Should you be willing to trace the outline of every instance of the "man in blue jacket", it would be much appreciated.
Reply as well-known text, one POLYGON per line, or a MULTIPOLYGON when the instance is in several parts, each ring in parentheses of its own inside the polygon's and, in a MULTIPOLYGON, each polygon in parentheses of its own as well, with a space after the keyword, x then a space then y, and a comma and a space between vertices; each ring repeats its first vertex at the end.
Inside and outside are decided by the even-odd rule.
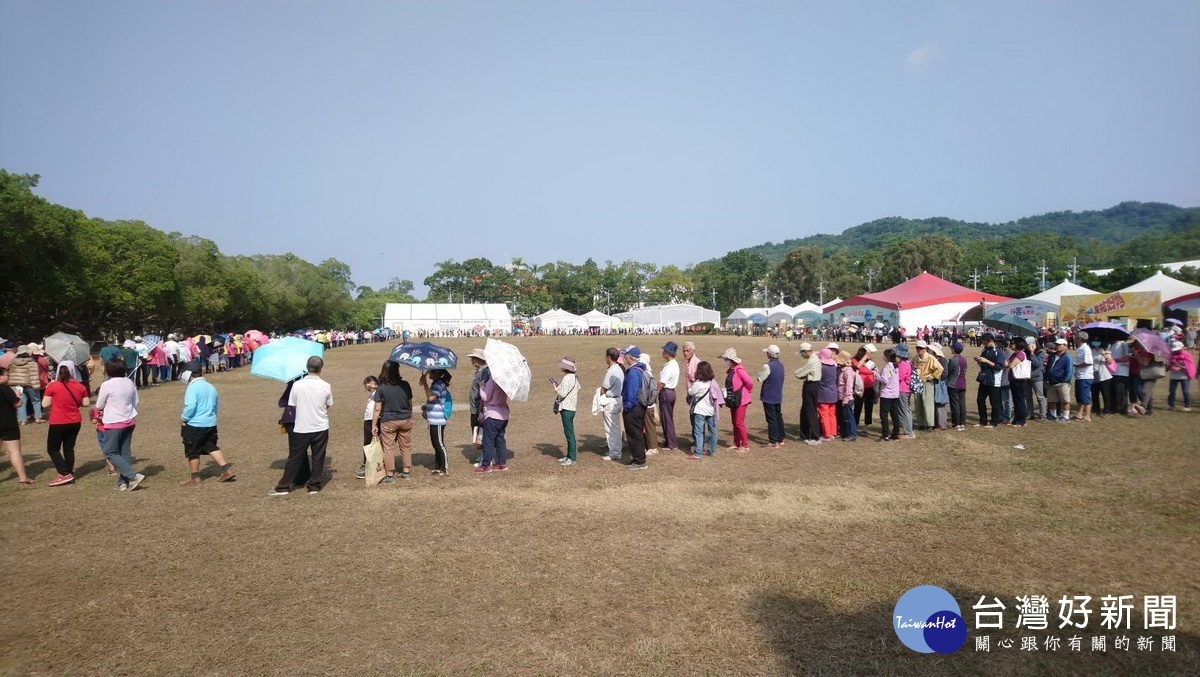
POLYGON ((204 377, 203 372, 196 372, 199 374, 192 378, 186 389, 181 419, 181 434, 185 454, 191 475, 190 479, 181 483, 184 486, 195 486, 201 484, 200 469, 200 456, 209 454, 220 467, 221 472, 218 478, 219 483, 229 481, 235 476, 218 445, 217 416, 218 408, 218 395, 216 390, 204 377))
POLYGON ((1052 407, 1047 416, 1047 420, 1063 422, 1069 422, 1071 395, 1071 386, 1074 374, 1074 365, 1068 349, 1068 343, 1066 339, 1060 337, 1055 341, 1054 350, 1049 356, 1046 369, 1046 381, 1048 391, 1046 395, 1048 405, 1052 407))
POLYGON ((641 351, 635 345, 621 352, 627 368, 624 379, 622 394, 623 420, 626 436, 632 459, 631 463, 626 467, 631 470, 646 469, 646 440, 644 430, 646 407, 640 400, 643 381, 649 378, 644 364, 640 363, 641 351))

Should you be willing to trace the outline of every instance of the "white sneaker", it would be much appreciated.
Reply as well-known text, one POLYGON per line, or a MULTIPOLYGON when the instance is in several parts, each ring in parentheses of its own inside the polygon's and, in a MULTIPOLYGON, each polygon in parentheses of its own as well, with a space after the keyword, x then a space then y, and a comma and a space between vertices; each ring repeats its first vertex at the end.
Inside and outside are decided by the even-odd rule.
POLYGON ((146 477, 145 474, 137 473, 134 479, 130 481, 128 486, 128 490, 132 492, 143 482, 146 477))

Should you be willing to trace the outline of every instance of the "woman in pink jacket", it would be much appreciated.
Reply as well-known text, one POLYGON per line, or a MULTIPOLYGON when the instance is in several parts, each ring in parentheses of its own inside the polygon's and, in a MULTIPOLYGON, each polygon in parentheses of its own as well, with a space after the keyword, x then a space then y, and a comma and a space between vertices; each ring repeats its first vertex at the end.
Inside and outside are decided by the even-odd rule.
POLYGON ((730 449, 738 453, 746 453, 750 451, 748 434, 745 421, 747 410, 751 402, 751 393, 753 389, 753 381, 743 366, 734 349, 729 347, 722 356, 727 365, 726 382, 726 402, 730 407, 733 431, 733 444, 730 449), (735 400, 737 407, 732 406, 735 400))
POLYGON ((1196 377, 1196 368, 1195 363, 1190 353, 1182 342, 1175 340, 1171 344, 1172 355, 1167 367, 1169 382, 1168 409, 1175 410, 1177 385, 1182 388, 1183 398, 1183 412, 1189 412, 1191 404, 1190 381, 1196 377))

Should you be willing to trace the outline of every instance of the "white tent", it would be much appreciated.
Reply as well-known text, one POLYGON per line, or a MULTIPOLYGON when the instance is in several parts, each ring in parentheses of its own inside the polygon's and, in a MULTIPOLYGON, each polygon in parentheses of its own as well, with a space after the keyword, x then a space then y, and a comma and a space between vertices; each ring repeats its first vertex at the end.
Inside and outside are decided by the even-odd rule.
POLYGON ((792 307, 782 303, 764 311, 767 317, 767 325, 773 327, 782 324, 792 324, 794 317, 794 312, 792 307))
MULTIPOLYGON (((1036 327, 1046 326, 1048 315, 1060 316, 1061 297, 1068 296, 1094 294, 1099 293, 1068 281, 1063 282, 1044 291, 1026 298, 992 304, 988 304, 986 309, 988 313, 999 312, 1028 320, 1036 327)), ((977 305, 964 312, 957 318, 952 318, 952 321, 981 321, 983 314, 983 308, 977 305)))
POLYGON ((636 328, 661 328, 684 327, 699 323, 711 323, 715 325, 720 325, 721 317, 718 311, 705 309, 693 304, 681 303, 657 306, 648 306, 617 314, 616 318, 622 322, 631 324, 636 328))
POLYGON ((605 314, 596 309, 593 309, 582 316, 588 328, 596 328, 602 332, 607 332, 612 330, 615 324, 619 322, 616 318, 605 314))
POLYGON ((1193 299, 1200 298, 1200 286, 1190 284, 1166 275, 1160 271, 1143 281, 1120 290, 1121 293, 1149 292, 1160 292, 1163 304, 1167 306, 1176 306, 1193 299))
POLYGON ((820 323, 822 310, 821 306, 808 301, 804 302, 792 308, 793 322, 799 325, 810 327, 818 326, 820 323))
POLYGON ((406 331, 484 331, 508 333, 512 328, 512 318, 509 310, 505 304, 425 304, 387 303, 383 315, 383 326, 398 332, 406 331))
POLYGON ((1037 301, 1049 303, 1058 306, 1061 304, 1061 297, 1066 296, 1075 295, 1094 294, 1099 293, 1064 279, 1061 283, 1042 292, 1029 297, 1024 301, 1037 301))
POLYGON ((745 327, 749 324, 765 324, 767 316, 767 309, 760 307, 745 307, 736 309, 726 318, 730 326, 741 327, 745 327))
POLYGON ((582 317, 561 309, 552 309, 534 317, 533 322, 534 327, 544 331, 567 330, 583 330, 588 326, 586 320, 582 317))

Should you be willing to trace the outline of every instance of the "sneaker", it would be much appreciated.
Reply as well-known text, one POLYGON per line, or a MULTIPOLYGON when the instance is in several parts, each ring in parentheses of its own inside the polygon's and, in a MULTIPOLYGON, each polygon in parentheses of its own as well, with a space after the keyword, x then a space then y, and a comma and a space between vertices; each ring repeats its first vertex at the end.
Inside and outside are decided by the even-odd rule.
POLYGON ((903 439, 915 439, 915 434, 905 434, 900 437, 903 439))
POLYGON ((128 489, 131 492, 137 489, 140 484, 145 480, 146 476, 140 473, 137 473, 132 481, 129 482, 128 489))
POLYGON ((509 469, 508 464, 496 464, 491 467, 492 472, 496 472, 505 471, 509 469))
POLYGON ((474 472, 481 474, 486 473, 490 473, 493 469, 489 466, 485 466, 476 464, 474 472))
POLYGON ((306 491, 310 495, 319 494, 321 491, 321 489, 311 489, 311 488, 306 491))
POLYGON ((568 458, 569 459, 564 459, 560 461, 560 465, 565 467, 568 466, 572 466, 576 465, 576 461, 574 461, 568 458))
POLYGON ((1191 407, 1186 406, 1182 408, 1183 413, 1184 412, 1191 412, 1191 407))
POLYGON ((119 481, 116 486, 115 489, 119 491, 126 491, 128 488, 128 484, 124 481, 119 481))
POLYGON ((397 481, 395 476, 385 476, 380 482, 380 484, 393 484, 397 481))
POLYGON ((621 457, 616 457, 609 455, 604 455, 601 459, 608 461, 619 461, 621 457))
POLYGON ((361 480, 365 480, 366 474, 366 468, 365 463, 364 465, 360 465, 356 471, 355 478, 361 480))
POLYGON ((820 440, 807 439, 803 441, 805 442, 804 443, 809 446, 815 446, 820 444, 820 440))
POLYGON ((232 470, 225 470, 220 474, 218 478, 218 482, 227 482, 234 479, 236 475, 232 470))
POLYGON ((411 475, 410 471, 401 471, 396 474, 399 479, 406 480, 410 479, 410 475, 411 475))
POLYGON ((960 425, 956 427, 956 431, 965 431, 966 429, 967 428, 963 425, 960 425))
POLYGON ((289 495, 290 491, 284 490, 283 491, 276 489, 272 489, 267 492, 267 496, 284 496, 289 495))
POLYGON ((632 463, 627 466, 627 470, 644 470, 649 467, 644 463, 640 464, 632 463))
POLYGON ((659 450, 655 448, 656 449, 647 449, 646 452, 647 455, 657 455, 659 452, 659 450))
POLYGON ((693 460, 693 461, 702 459, 702 456, 698 455, 688 455, 685 460, 693 460))
POLYGON ((482 467, 482 463, 477 461, 473 463, 473 467, 478 468, 482 467))
POLYGON ((74 478, 73 474, 61 475, 61 474, 56 476, 56 478, 50 482, 49 481, 49 486, 59 486, 71 483, 73 483, 75 478, 74 478))

